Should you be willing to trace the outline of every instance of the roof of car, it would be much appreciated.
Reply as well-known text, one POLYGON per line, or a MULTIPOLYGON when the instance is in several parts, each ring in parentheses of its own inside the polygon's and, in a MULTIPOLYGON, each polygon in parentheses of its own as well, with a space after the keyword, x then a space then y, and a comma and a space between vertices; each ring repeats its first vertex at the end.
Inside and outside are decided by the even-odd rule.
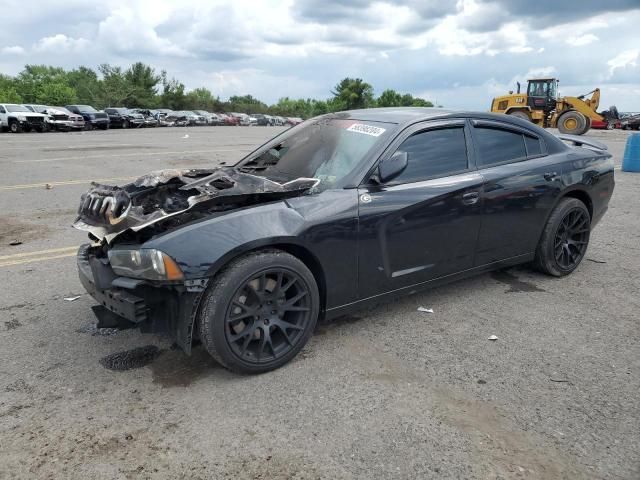
POLYGON ((454 113, 458 113, 451 110, 447 110, 439 108, 415 107, 387 107, 385 108, 375 108, 356 110, 352 110, 338 113, 339 116, 348 115, 348 118, 355 119, 384 122, 401 124, 410 123, 421 120, 454 113))

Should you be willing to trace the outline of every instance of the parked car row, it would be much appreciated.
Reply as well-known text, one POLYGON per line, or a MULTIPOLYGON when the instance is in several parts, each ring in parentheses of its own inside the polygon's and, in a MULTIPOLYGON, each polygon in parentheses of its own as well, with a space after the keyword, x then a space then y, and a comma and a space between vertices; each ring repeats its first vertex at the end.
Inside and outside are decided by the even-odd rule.
POLYGON ((236 112, 224 113, 213 113, 202 110, 186 111, 175 111, 168 109, 131 109, 123 107, 109 107, 100 111, 89 105, 81 105, 51 106, 35 104, 0 104, 0 128, 15 133, 26 131, 61 131, 118 128, 166 127, 171 126, 288 126, 296 125, 304 121, 297 117, 285 117, 262 114, 250 115, 236 112))

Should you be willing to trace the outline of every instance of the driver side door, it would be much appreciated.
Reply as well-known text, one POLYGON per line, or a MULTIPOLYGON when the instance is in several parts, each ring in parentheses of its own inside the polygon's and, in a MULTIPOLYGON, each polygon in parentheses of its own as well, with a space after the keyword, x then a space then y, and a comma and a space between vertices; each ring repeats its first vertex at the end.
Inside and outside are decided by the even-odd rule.
POLYGON ((358 257, 359 279, 358 295, 362 299, 426 282, 472 268, 481 220, 482 176, 476 172, 469 128, 465 120, 427 122, 412 127, 401 134, 382 157, 381 162, 398 151, 408 153, 408 165, 397 177, 386 183, 367 181, 359 187, 359 253, 358 257))

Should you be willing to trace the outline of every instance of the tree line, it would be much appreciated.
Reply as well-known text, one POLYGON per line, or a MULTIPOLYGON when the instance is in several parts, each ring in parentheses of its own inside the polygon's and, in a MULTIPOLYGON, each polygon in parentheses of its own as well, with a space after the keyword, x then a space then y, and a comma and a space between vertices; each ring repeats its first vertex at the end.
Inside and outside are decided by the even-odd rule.
POLYGON ((213 112, 234 111, 252 114, 259 113, 306 118, 331 112, 361 108, 405 106, 434 106, 430 101, 387 89, 376 98, 372 85, 359 78, 345 78, 338 83, 331 92, 332 96, 325 100, 308 98, 304 99, 280 98, 277 103, 270 105, 250 95, 232 96, 226 101, 222 100, 208 89, 203 87, 187 91, 183 83, 174 78, 169 78, 166 71, 157 72, 154 68, 141 62, 136 62, 126 69, 108 64, 101 64, 96 71, 84 66, 69 70, 58 67, 43 65, 27 65, 16 77, 0 74, 0 103, 19 103, 53 105, 88 104, 100 109, 107 107, 149 108, 168 108, 174 110, 204 110, 213 112))

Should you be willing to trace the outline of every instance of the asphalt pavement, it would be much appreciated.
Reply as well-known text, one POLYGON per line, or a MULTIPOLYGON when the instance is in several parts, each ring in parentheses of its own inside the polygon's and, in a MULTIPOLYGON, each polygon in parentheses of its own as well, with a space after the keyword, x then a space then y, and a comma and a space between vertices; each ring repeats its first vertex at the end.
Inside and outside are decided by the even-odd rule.
POLYGON ((639 479, 640 471, 640 175, 619 171, 626 131, 591 131, 590 135, 606 143, 616 159, 616 187, 609 211, 593 233, 585 260, 573 275, 560 279, 544 276, 523 266, 483 275, 412 296, 324 324, 297 358, 277 371, 258 376, 237 376, 214 364, 200 345, 189 358, 163 337, 130 331, 96 330, 91 297, 85 294, 76 275, 75 248, 87 238, 71 227, 79 199, 91 180, 121 183, 152 170, 231 163, 283 129, 276 127, 197 127, 38 134, 0 134, 0 479, 126 479, 130 478, 353 479, 639 479), (143 368, 118 371, 106 369, 104 357, 142 347, 134 352, 156 358, 143 368), (434 313, 418 312, 418 307, 432 308, 434 313))

